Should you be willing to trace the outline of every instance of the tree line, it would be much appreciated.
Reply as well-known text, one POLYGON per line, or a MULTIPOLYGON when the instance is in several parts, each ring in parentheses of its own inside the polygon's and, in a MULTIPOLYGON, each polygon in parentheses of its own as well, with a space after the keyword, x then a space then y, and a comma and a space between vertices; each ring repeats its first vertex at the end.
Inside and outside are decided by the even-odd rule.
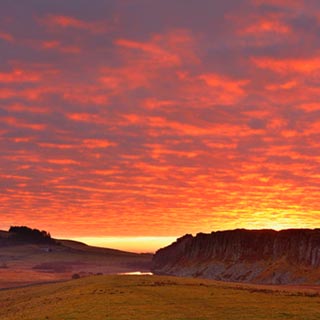
POLYGON ((9 237, 13 240, 37 244, 56 244, 55 240, 51 238, 51 236, 49 232, 43 230, 41 231, 37 229, 32 229, 28 227, 24 226, 11 226, 9 230, 10 235, 9 237))

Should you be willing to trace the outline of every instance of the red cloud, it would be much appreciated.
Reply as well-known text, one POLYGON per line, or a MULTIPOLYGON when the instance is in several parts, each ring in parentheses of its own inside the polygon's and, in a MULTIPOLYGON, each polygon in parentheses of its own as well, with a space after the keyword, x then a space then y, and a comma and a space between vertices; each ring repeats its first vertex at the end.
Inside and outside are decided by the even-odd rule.
POLYGON ((0 39, 2 39, 8 42, 14 42, 14 37, 9 33, 0 31, 0 39))
MULTIPOLYGON (((44 28, 35 31, 34 24, 15 25, 13 16, 0 36, 5 62, 0 72, 0 108, 1 178, 6 181, 1 185, 0 204, 4 225, 22 222, 57 233, 71 225, 70 233, 107 233, 115 235, 133 233, 164 235, 236 227, 269 227, 276 219, 281 225, 294 226, 301 222, 301 212, 308 212, 309 216, 304 225, 313 226, 315 213, 319 211, 319 123, 318 118, 320 95, 318 76, 320 65, 318 56, 316 27, 308 24, 317 13, 310 11, 306 1, 302 11, 296 10, 301 1, 257 1, 255 7, 244 2, 242 8, 230 6, 215 19, 206 15, 186 14, 188 6, 174 17, 169 9, 168 16, 154 15, 155 22, 142 18, 142 11, 128 14, 122 10, 129 2, 125 1, 112 12, 117 28, 112 29, 96 16, 77 10, 83 19, 70 16, 71 8, 64 11, 67 1, 57 16, 48 10, 40 22, 44 28), (271 6, 256 6, 267 3, 271 6)), ((217 1, 208 1, 208 5, 220 9, 217 1)), ((207 10, 199 1, 197 8, 207 10)))
POLYGON ((198 64, 200 61, 194 52, 195 44, 194 36, 185 30, 173 30, 164 34, 153 35, 148 41, 144 42, 132 41, 134 40, 120 38, 115 40, 115 44, 121 48, 125 49, 129 52, 123 51, 122 53, 129 58, 139 55, 144 59, 143 63, 149 63, 156 66, 163 67, 178 67, 185 63, 198 64), (144 53, 144 57, 140 55, 144 53))
POLYGON ((84 141, 83 139, 83 144, 86 148, 93 149, 100 148, 104 148, 117 145, 116 144, 116 143, 105 140, 99 139, 85 139, 84 141))
POLYGON ((26 128, 31 129, 37 131, 41 131, 45 129, 46 127, 46 125, 37 123, 29 123, 17 118, 13 117, 2 117, 1 119, 0 117, 0 121, 9 125, 20 128, 26 128))
POLYGON ((158 63, 160 64, 169 65, 180 65, 181 63, 180 59, 178 55, 163 49, 158 45, 153 43, 146 43, 138 42, 122 39, 118 39, 116 42, 117 45, 123 47, 131 49, 134 49, 142 51, 148 54, 154 60, 158 63))
POLYGON ((50 27, 55 27, 64 29, 69 28, 71 28, 81 30, 85 30, 94 33, 99 33, 104 32, 108 29, 106 25, 104 23, 100 22, 90 22, 81 20, 70 16, 58 15, 50 15, 45 18, 40 20, 42 23, 50 27))
POLYGON ((320 70, 320 58, 316 57, 317 58, 298 58, 294 59, 292 58, 282 59, 266 57, 259 58, 255 57, 256 58, 252 58, 253 63, 258 67, 264 69, 269 69, 275 72, 284 74, 293 73, 309 74, 320 70))
POLYGON ((250 34, 258 36, 262 33, 273 33, 286 34, 286 35, 291 32, 291 28, 287 25, 282 22, 275 19, 276 20, 266 19, 261 19, 261 20, 249 25, 240 31, 241 34, 250 34))
POLYGON ((209 87, 216 90, 215 95, 215 103, 229 104, 233 104, 246 95, 246 91, 242 88, 249 83, 249 80, 239 80, 229 79, 226 77, 221 76, 217 74, 204 74, 198 77, 202 80, 207 84, 208 88, 209 87))
POLYGON ((58 165, 74 165, 79 164, 79 162, 71 159, 48 159, 47 161, 50 163, 58 165))
POLYGON ((42 42, 42 48, 46 49, 55 50, 59 51, 63 53, 78 54, 82 51, 81 50, 78 46, 72 45, 64 45, 60 43, 60 42, 56 40, 51 40, 53 41, 46 41, 42 42))
POLYGON ((6 83, 10 83, 29 82, 36 82, 40 80, 41 80, 41 74, 37 73, 38 72, 24 70, 18 69, 16 69, 10 72, 4 72, 0 73, 0 82, 6 83))

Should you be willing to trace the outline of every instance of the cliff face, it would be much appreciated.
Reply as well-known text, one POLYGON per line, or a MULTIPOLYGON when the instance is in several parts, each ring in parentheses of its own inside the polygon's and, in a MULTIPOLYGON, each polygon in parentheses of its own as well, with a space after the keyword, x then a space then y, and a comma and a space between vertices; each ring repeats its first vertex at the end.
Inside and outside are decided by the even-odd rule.
POLYGON ((214 232, 210 234, 186 235, 169 246, 157 251, 153 259, 153 273, 158 274, 201 277, 219 280, 277 284, 300 283, 320 283, 320 229, 311 230, 305 229, 293 229, 280 231, 268 230, 252 230, 236 229, 238 230, 214 232))

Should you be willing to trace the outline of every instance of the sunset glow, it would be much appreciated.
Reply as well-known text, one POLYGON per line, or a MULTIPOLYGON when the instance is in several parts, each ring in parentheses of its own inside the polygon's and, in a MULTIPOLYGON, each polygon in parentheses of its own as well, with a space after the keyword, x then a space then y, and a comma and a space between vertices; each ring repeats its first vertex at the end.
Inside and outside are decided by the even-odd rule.
POLYGON ((62 238, 85 239, 92 244, 113 246, 111 239, 117 239, 117 247, 137 251, 152 250, 183 234, 238 228, 319 228, 320 210, 320 58, 319 54, 320 2, 315 0, 234 0, 220 1, 142 0, 122 1, 118 0, 18 1, 5 1, 1 3, 0 36, 0 199, 1 229, 7 229, 12 225, 25 225, 50 231, 53 236, 62 238))
POLYGON ((176 240, 176 237, 79 237, 72 240, 78 241, 94 246, 101 247, 114 248, 125 251, 141 253, 153 253, 160 248, 164 247, 170 244, 176 240))

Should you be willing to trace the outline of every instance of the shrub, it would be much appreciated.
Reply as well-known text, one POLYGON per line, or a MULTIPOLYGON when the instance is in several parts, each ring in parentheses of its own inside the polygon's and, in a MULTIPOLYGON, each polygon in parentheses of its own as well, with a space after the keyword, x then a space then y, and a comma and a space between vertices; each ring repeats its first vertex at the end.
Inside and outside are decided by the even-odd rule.
POLYGON ((30 243, 43 244, 55 244, 55 240, 51 238, 51 237, 50 233, 36 229, 32 229, 25 226, 11 226, 9 230, 10 236, 10 238, 17 241, 21 241, 30 243))

